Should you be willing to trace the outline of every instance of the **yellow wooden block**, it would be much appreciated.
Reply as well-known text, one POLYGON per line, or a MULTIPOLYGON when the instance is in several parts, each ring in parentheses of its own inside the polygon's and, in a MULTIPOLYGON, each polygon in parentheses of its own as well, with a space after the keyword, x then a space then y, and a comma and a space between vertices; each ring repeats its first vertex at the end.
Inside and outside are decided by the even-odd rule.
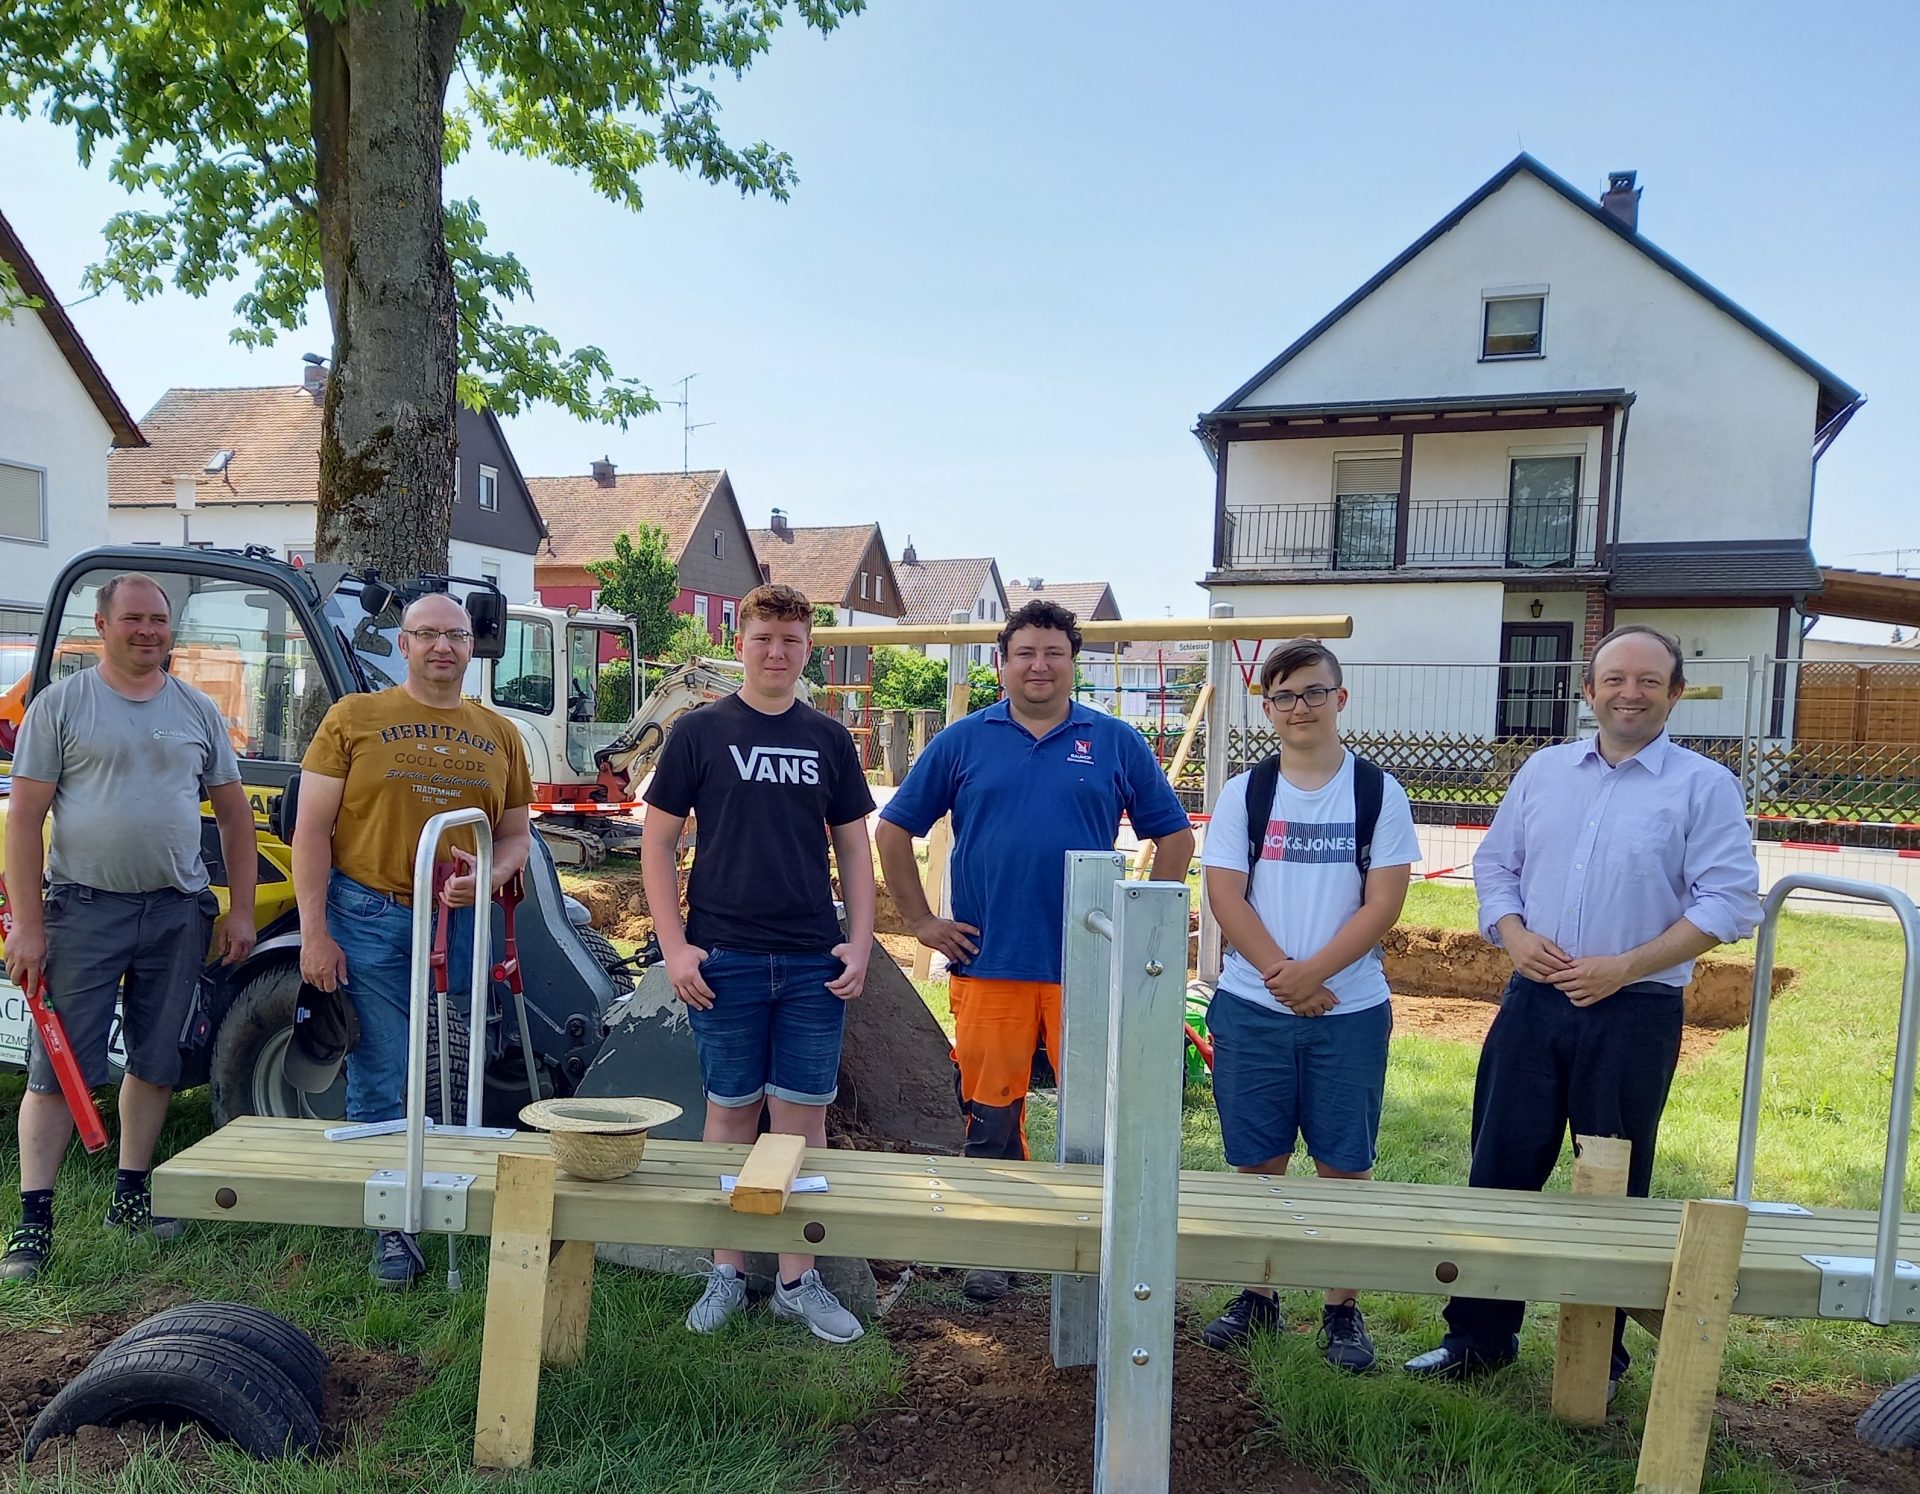
POLYGON ((777 1215, 783 1212, 802 1164, 806 1142, 802 1136, 768 1132, 757 1139, 739 1173, 729 1201, 733 1212, 760 1215, 777 1215))
POLYGON ((554 1203, 554 1170, 549 1157, 503 1152, 498 1158, 474 1450, 475 1466, 506 1469, 525 1467, 531 1462, 541 1360, 534 1347, 543 1340, 554 1203))
POLYGON ((1716 1393, 1749 1216, 1740 1203, 1687 1202, 1676 1248, 1635 1487, 1638 1494, 1696 1494, 1701 1481, 1712 1428, 1716 1393))
MULTIPOLYGON (((1559 1310, 1552 1403, 1555 1415, 1579 1425, 1597 1425, 1605 1421, 1615 1310, 1606 1306, 1564 1305, 1559 1310)), ((1621 1138, 1578 1137, 1572 1191, 1577 1196, 1624 1196, 1627 1190, 1631 1143, 1621 1138)))

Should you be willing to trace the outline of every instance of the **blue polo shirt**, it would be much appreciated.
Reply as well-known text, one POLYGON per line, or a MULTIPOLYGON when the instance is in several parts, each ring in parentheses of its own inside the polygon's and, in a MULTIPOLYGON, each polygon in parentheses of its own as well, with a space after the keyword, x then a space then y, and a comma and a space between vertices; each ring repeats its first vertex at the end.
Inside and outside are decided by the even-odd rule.
POLYGON ((1123 812, 1141 838, 1151 839, 1189 828, 1191 823, 1140 732, 1114 717, 1076 703, 1065 721, 1038 740, 1012 716, 1005 700, 937 732, 880 817, 916 836, 924 835, 943 814, 951 814, 955 836, 950 865, 953 917, 980 929, 978 954, 959 972, 974 978, 1058 982, 1061 978, 1064 858, 1068 851, 1112 850, 1123 812))

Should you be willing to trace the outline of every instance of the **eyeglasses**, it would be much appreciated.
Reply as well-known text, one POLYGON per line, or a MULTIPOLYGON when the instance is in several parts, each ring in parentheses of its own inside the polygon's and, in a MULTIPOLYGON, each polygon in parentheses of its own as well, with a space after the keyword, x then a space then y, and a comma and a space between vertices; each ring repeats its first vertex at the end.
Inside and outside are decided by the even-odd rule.
POLYGON ((443 639, 455 647, 464 646, 473 640, 474 635, 471 631, 462 629, 411 628, 401 630, 414 638, 422 644, 430 647, 443 639))
POLYGON ((1280 711, 1290 711, 1298 703, 1303 702, 1312 709, 1322 706, 1335 691, 1336 687, 1315 685, 1298 692, 1284 690, 1265 696, 1267 702, 1280 711))

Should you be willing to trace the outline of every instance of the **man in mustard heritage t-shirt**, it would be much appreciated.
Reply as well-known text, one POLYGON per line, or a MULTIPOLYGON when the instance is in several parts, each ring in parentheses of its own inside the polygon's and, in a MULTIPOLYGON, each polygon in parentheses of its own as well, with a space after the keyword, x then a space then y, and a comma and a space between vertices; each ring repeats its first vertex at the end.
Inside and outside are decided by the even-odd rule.
MULTIPOLYGON (((346 696, 329 710, 303 760, 292 863, 302 931, 302 977, 321 991, 345 990, 359 1020, 359 1040, 347 1059, 347 1115, 353 1121, 387 1121, 403 1114, 410 996, 413 862, 419 837, 429 817, 452 808, 478 807, 486 811, 493 833, 492 893, 524 867, 529 850, 531 785, 521 738, 512 722, 460 694, 473 643, 470 620, 459 601, 437 593, 415 601, 403 615, 399 645, 408 670, 402 684, 377 693, 346 696)), ((380 1234, 373 1271, 382 1284, 403 1288, 425 1271, 424 1261, 413 1238, 392 1230, 380 1234)), ((442 894, 452 908, 470 909, 476 901, 472 830, 449 834, 439 853, 461 866, 442 894)), ((449 953, 449 985, 461 990, 468 964, 449 953)))

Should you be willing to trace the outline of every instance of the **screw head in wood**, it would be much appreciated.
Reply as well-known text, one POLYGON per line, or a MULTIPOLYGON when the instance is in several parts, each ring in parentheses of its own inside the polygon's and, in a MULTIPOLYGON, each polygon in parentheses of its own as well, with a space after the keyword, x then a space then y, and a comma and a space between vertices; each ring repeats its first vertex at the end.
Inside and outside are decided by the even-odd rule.
POLYGON ((826 1234, 825 1227, 817 1221, 810 1221, 803 1228, 802 1233, 805 1240, 810 1243, 817 1244, 823 1240, 826 1234))
POLYGON ((1459 1273, 1457 1265, 1450 1261, 1442 1261, 1435 1268, 1436 1279, 1443 1284, 1449 1284, 1457 1280, 1459 1273))
POLYGON ((218 1206, 224 1209, 231 1209, 237 1205, 237 1195, 231 1187, 221 1187, 215 1193, 215 1201, 218 1206))

